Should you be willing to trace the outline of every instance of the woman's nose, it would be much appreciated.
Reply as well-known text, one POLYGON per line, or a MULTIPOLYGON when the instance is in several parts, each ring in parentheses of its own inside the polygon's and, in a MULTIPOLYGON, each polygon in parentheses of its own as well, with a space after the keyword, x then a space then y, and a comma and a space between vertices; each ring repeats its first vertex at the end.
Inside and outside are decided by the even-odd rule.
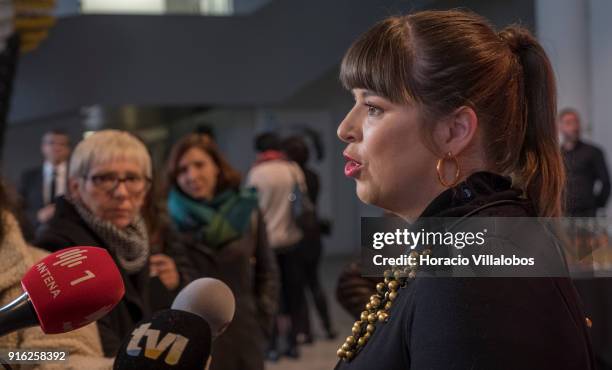
POLYGON ((118 197, 125 197, 129 196, 129 192, 125 181, 120 181, 117 185, 113 191, 113 196, 118 197))
POLYGON ((195 166, 189 166, 186 172, 187 178, 190 180, 192 180, 196 178, 197 176, 197 168, 196 170, 195 166))
POLYGON ((347 143, 352 143, 361 140, 361 128, 359 124, 356 115, 353 108, 353 110, 349 111, 343 120, 338 127, 337 132, 337 136, 343 141, 347 143))

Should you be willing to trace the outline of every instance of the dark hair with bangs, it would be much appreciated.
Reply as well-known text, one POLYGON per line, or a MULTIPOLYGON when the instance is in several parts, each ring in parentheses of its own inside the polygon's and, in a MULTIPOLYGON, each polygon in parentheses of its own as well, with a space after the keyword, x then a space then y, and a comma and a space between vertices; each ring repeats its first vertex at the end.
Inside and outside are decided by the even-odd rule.
POLYGON ((411 68, 411 50, 408 46, 408 31, 405 17, 391 17, 378 23, 352 45, 344 57, 341 66, 340 79, 344 87, 349 90, 356 88, 361 88, 369 90, 395 103, 403 103, 415 98, 410 90, 409 75, 411 68))
POLYGON ((522 188, 533 203, 540 217, 561 216, 565 172, 558 144, 556 122, 556 89, 551 64, 542 47, 527 29, 517 25, 510 26, 497 33, 485 19, 469 11, 450 10, 446 11, 424 11, 405 16, 390 17, 378 23, 354 42, 342 60, 340 80, 347 89, 362 88, 370 90, 395 103, 416 102, 422 115, 422 130, 425 142, 432 142, 433 125, 428 124, 446 116, 462 106, 469 106, 476 112, 483 135, 483 143, 487 169, 513 178, 514 186, 522 188))

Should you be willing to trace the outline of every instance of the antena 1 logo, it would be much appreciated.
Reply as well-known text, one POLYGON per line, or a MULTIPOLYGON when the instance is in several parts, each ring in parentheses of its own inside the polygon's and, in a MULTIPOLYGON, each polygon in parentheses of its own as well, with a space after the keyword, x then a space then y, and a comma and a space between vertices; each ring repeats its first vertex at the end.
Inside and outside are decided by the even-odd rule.
POLYGON ((136 357, 142 352, 142 348, 138 345, 143 337, 147 337, 145 347, 144 356, 153 360, 157 360, 168 348, 170 348, 165 358, 165 363, 169 365, 174 365, 178 363, 190 339, 180 335, 172 333, 167 333, 160 341, 159 338, 161 333, 160 330, 150 329, 151 323, 146 323, 141 325, 132 332, 132 337, 126 349, 128 355, 136 357))
POLYGON ((83 255, 83 253, 87 253, 87 250, 83 250, 76 248, 77 249, 72 249, 57 255, 58 259, 53 265, 54 266, 59 265, 63 267, 67 266, 70 268, 82 264, 82 261, 87 259, 87 256, 83 255))
MULTIPOLYGON (((82 264, 87 258, 87 256, 83 254, 89 252, 86 250, 77 248, 58 254, 57 257, 57 261, 53 263, 53 266, 58 266, 69 268, 74 268, 74 267, 82 264)), ((95 274, 88 270, 84 270, 84 276, 78 278, 70 282, 70 285, 73 286, 77 285, 85 281, 90 279, 95 278, 95 274)))
MULTIPOLYGON (((87 258, 85 254, 87 250, 77 248, 55 255, 56 261, 51 265, 63 268, 71 269, 82 264, 87 258)), ((56 299, 61 293, 61 289, 51 271, 45 262, 41 262, 35 265, 35 266, 44 284, 45 284, 53 298, 56 299)), ((95 278, 95 274, 89 270, 83 270, 84 275, 75 279, 70 282, 70 286, 74 286, 91 279, 95 278)))
MULTIPOLYGON (((93 272, 88 269, 82 270, 88 266, 82 264, 88 260, 86 253, 90 252, 86 249, 74 248, 55 255, 55 261, 50 265, 65 269, 76 269, 79 265, 83 275, 75 278, 69 282, 70 286, 73 287, 78 285, 84 282, 95 278, 96 276, 93 272)), ((80 322, 76 322, 76 327, 79 327, 96 320, 107 314, 112 308, 112 306, 104 306, 95 312, 91 313, 80 322)), ((64 322, 63 325, 64 330, 68 331, 74 329, 75 325, 72 321, 68 322, 64 322)))

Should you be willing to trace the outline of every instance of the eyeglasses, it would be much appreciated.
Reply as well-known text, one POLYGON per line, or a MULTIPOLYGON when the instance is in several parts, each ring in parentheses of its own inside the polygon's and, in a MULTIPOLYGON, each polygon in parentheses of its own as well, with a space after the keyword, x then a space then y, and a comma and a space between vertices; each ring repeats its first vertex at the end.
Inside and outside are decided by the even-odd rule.
POLYGON ((121 178, 116 174, 111 173, 107 174, 101 174, 89 176, 90 177, 85 176, 84 178, 91 181, 95 187, 103 191, 112 192, 118 187, 120 183, 124 183, 127 191, 132 194, 136 194, 148 190, 151 184, 151 179, 138 175, 127 175, 123 178, 121 178))

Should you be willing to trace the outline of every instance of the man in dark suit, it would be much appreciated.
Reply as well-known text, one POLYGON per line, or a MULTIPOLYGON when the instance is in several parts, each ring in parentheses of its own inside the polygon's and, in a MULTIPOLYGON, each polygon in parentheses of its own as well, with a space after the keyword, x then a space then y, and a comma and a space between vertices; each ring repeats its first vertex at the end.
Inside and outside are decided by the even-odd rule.
POLYGON ((24 210, 27 220, 30 224, 30 230, 25 232, 26 237, 32 237, 32 234, 38 226, 47 222, 53 216, 55 209, 54 198, 65 193, 67 189, 67 163, 70 153, 70 141, 68 136, 65 132, 58 130, 52 130, 44 133, 41 144, 41 151, 45 160, 42 165, 23 173, 21 177, 19 191, 22 198, 24 210))
MULTIPOLYGON (((598 147, 582 141, 580 137, 581 130, 580 117, 574 109, 566 108, 559 113, 559 129, 561 137, 563 156, 567 171, 566 206, 566 215, 570 217, 596 217, 598 209, 605 208, 610 194, 610 180, 603 152, 598 147)), ((612 278, 588 278, 584 277, 574 280, 574 284, 580 294, 586 315, 592 320, 593 325, 590 331, 594 350, 600 370, 612 370, 612 316, 609 310, 612 305, 612 278)))
POLYGON ((610 179, 603 152, 597 147, 591 144, 583 142, 580 137, 581 131, 580 117, 574 109, 566 108, 559 114, 559 130, 561 135, 562 151, 567 171, 567 187, 566 191, 567 199, 566 207, 568 216, 577 217, 595 217, 597 209, 605 207, 610 195, 610 179), (595 189, 598 184, 598 190, 595 189))

